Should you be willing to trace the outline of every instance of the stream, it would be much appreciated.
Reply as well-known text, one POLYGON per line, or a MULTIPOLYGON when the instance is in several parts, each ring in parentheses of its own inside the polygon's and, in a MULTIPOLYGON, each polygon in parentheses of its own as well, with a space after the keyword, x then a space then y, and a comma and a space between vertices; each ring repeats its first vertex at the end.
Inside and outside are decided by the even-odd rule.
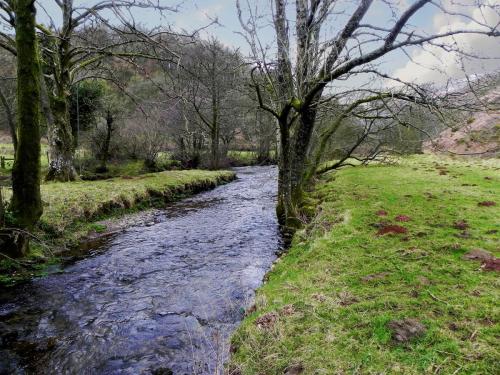
POLYGON ((255 289, 261 285, 263 277, 275 259, 281 242, 275 211, 277 169, 273 167, 246 167, 235 169, 239 179, 231 183, 168 206, 157 214, 153 223, 128 228, 91 251, 89 256, 65 267, 62 271, 16 287, 0 290, 0 374, 212 374, 223 374, 223 362, 228 358, 230 336, 244 316, 244 311, 252 302, 255 289))

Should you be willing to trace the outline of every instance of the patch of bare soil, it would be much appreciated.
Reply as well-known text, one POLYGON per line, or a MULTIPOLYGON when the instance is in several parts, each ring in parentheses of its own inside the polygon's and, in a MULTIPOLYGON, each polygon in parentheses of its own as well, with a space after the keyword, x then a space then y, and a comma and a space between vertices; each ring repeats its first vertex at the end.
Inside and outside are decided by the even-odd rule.
POLYGON ((411 221, 411 217, 410 217, 406 215, 399 215, 395 217, 395 221, 402 222, 407 222, 411 221))
POLYGON ((295 364, 288 367, 287 368, 284 373, 286 375, 298 375, 303 373, 304 372, 304 368, 302 364, 295 364))
POLYGON ((339 304, 342 306, 348 306, 356 303, 359 302, 359 299, 357 298, 349 292, 348 291, 344 291, 339 293, 339 304))
POLYGON ((500 258, 496 258, 493 254, 485 250, 481 249, 473 249, 463 255, 463 259, 468 260, 477 261, 481 261, 481 269, 484 271, 496 271, 496 272, 500 271, 500 258))
POLYGON ((389 234, 406 234, 408 231, 408 229, 404 227, 397 225, 386 225, 379 229, 377 233, 378 236, 389 234))
POLYGON ((499 272, 500 270, 500 258, 495 258, 493 259, 487 260, 483 262, 481 268, 485 271, 494 271, 499 272))
POLYGON ((392 332, 392 338, 395 342, 402 343, 406 343, 413 339, 423 335, 426 331, 426 327, 416 319, 406 318, 402 320, 393 320, 388 323, 388 327, 392 332))
POLYGON ((467 222, 466 220, 457 220, 459 221, 455 221, 453 225, 453 228, 460 230, 465 230, 469 228, 470 226, 467 222))
POLYGON ((256 319, 255 323, 258 328, 265 330, 269 330, 273 328, 276 323, 278 318, 278 314, 274 312, 270 312, 263 315, 256 319))
POLYGON ((380 273, 372 274, 365 276, 361 278, 362 281, 367 282, 379 280, 382 280, 391 274, 388 272, 382 272, 380 273))
POLYGON ((281 309, 280 314, 284 316, 290 316, 295 314, 296 312, 296 310, 294 306, 290 304, 285 306, 281 309))
POLYGON ((468 260, 472 260, 485 261, 493 259, 494 257, 491 253, 485 250, 481 249, 473 249, 463 255, 463 259, 468 260))
POLYGON ((496 206, 496 202, 492 201, 483 201, 478 203, 478 206, 483 207, 487 207, 496 206))

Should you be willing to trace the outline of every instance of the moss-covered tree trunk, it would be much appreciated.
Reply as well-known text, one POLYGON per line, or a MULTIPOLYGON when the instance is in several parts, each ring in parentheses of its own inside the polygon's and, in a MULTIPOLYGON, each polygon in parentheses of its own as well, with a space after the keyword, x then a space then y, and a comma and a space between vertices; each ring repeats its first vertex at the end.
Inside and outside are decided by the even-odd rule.
MULTIPOLYGON (((17 119, 18 143, 15 160, 12 172, 12 182, 13 194, 11 202, 11 208, 14 215, 15 224, 22 229, 31 230, 39 220, 43 210, 40 191, 40 154, 41 150, 40 141, 40 87, 39 82, 40 70, 35 29, 35 11, 34 0, 15 0, 16 23, 15 27, 16 33, 17 59, 17 119)), ((21 246, 20 253, 24 250, 26 246, 21 246)))
POLYGON ((210 163, 211 169, 218 169, 220 164, 220 156, 219 145, 220 141, 219 126, 217 122, 213 124, 212 123, 212 127, 210 131, 211 137, 211 161, 210 163))
POLYGON ((291 198, 290 164, 291 160, 290 155, 290 135, 287 126, 287 119, 282 117, 279 121, 280 134, 279 143, 278 167, 279 165, 278 184, 277 216, 280 223, 286 232, 292 233, 295 226, 294 218, 296 217, 294 204, 291 198))
POLYGON ((63 1, 63 16, 62 37, 51 39, 48 43, 53 52, 49 54, 49 61, 48 72, 52 79, 49 90, 50 104, 53 120, 49 125, 48 131, 49 149, 49 155, 50 161, 48 170, 46 180, 53 180, 62 182, 75 180, 77 176, 74 166, 74 159, 75 147, 70 119, 70 110, 71 75, 70 71, 71 67, 71 54, 70 35, 73 27, 71 17, 73 10, 73 1, 63 1))
POLYGON ((106 117, 106 134, 103 146, 101 157, 101 163, 99 169, 100 172, 107 172, 107 163, 109 159, 110 155, 110 150, 109 152, 110 147, 112 134, 114 129, 113 128, 114 118, 112 112, 109 110, 107 110, 106 117))
POLYGON ((311 139, 316 119, 317 112, 314 105, 303 109, 300 115, 298 128, 293 138, 293 144, 291 145, 290 166, 291 199, 294 204, 299 207, 301 206, 303 199, 303 192, 306 185, 306 175, 308 163, 308 156, 311 145, 311 139))
POLYGON ((69 112, 68 99, 65 93, 61 92, 58 96, 51 98, 51 106, 53 118, 53 122, 48 124, 49 156, 50 161, 48 170, 46 180, 51 181, 72 181, 76 179, 77 175, 74 166, 74 146, 71 128, 69 118, 69 112))

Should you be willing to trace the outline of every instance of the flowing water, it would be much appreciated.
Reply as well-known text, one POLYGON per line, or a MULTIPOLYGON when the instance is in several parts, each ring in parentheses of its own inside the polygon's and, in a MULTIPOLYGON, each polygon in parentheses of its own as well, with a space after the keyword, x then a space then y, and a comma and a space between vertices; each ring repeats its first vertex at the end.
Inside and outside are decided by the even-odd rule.
POLYGON ((228 356, 228 338, 240 321, 264 275, 276 257, 275 253, 281 245, 279 231, 274 209, 276 196, 276 167, 247 167, 236 169, 239 180, 177 203, 161 211, 153 225, 132 227, 119 234, 94 251, 93 255, 66 267, 63 271, 15 288, 0 291, 0 373, 22 374, 222 374, 222 363, 228 356))

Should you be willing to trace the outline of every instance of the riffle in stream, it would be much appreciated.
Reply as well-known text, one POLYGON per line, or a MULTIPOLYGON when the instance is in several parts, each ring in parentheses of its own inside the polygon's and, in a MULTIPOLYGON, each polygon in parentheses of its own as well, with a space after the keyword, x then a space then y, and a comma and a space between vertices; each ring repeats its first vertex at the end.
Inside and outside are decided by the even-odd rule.
POLYGON ((156 218, 154 225, 132 227, 115 236, 90 256, 65 268, 64 272, 35 280, 27 284, 0 291, 0 374, 168 374, 222 374, 222 365, 228 355, 229 337, 241 320, 265 274, 275 259, 281 242, 275 211, 277 171, 275 167, 246 167, 237 169, 238 180, 167 207, 156 218))

